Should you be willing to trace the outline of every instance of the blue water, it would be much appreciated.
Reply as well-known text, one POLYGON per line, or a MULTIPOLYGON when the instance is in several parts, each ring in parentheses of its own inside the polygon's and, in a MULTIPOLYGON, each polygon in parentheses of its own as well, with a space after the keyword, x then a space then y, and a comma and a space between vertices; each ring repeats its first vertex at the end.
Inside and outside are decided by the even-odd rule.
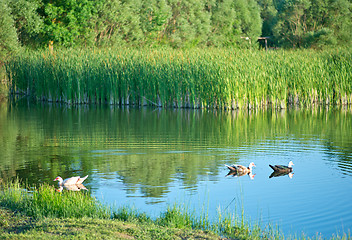
MULTIPOLYGON (((326 237, 340 232, 347 232, 351 227, 352 219, 351 212, 352 206, 351 177, 338 169, 334 160, 325 152, 324 147, 312 142, 310 147, 304 147, 293 140, 285 143, 278 143, 280 148, 272 146, 268 140, 256 148, 250 147, 241 149, 237 156, 240 160, 236 163, 245 165, 252 161, 256 163, 254 180, 248 176, 236 177, 229 176, 225 177, 229 170, 222 163, 228 164, 233 162, 232 148, 210 149, 198 150, 186 154, 185 158, 189 155, 197 155, 201 159, 209 158, 217 161, 218 172, 214 174, 211 168, 203 170, 203 175, 197 177, 197 181, 193 184, 186 183, 182 173, 173 175, 169 183, 162 186, 153 186, 166 188, 160 197, 147 197, 143 189, 147 187, 141 183, 131 186, 125 184, 118 174, 112 174, 108 177, 97 174, 92 176, 94 180, 99 178, 99 186, 92 186, 95 195, 101 200, 108 203, 114 203, 118 206, 132 204, 138 209, 156 216, 168 206, 174 203, 182 203, 184 207, 193 210, 200 214, 208 213, 211 219, 216 220, 219 208, 223 213, 231 213, 236 214, 239 219, 243 209, 246 220, 253 224, 259 224, 264 227, 268 222, 274 227, 278 226, 280 231, 286 234, 315 236, 317 234, 321 234, 326 237), (292 179, 287 176, 269 178, 272 171, 267 164, 287 164, 289 160, 294 162, 294 173, 292 179)), ((167 160, 167 155, 160 153, 167 160)), ((346 166, 351 169, 351 164, 346 166)), ((144 157, 148 158, 147 152, 144 157)))
POLYGON ((240 220, 242 211, 248 223, 276 227, 285 234, 314 236, 320 234, 325 237, 350 230, 352 225, 352 113, 350 109, 329 109, 244 112, 229 112, 190 110, 140 109, 109 107, 71 107, 54 105, 2 103, 0 107, 0 178, 11 178, 18 177, 34 185, 43 182, 51 182, 58 174, 64 178, 76 175, 89 176, 84 185, 102 202, 118 207, 124 205, 131 206, 154 217, 158 216, 169 206, 175 203, 200 215, 208 214, 210 220, 216 220, 219 212, 233 215, 240 220), (254 178, 226 176, 228 171, 224 164, 240 164, 248 166, 251 161, 257 165, 253 170, 254 178), (268 164, 287 164, 293 160, 293 175, 269 178, 272 172, 268 164))

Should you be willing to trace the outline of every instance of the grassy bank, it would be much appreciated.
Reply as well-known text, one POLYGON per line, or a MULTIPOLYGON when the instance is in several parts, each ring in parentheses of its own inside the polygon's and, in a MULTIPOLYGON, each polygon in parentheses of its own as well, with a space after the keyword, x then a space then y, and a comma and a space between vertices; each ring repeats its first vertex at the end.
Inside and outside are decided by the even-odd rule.
POLYGON ((258 108, 270 105, 280 108, 284 108, 289 104, 302 105, 313 105, 317 104, 336 105, 352 104, 352 52, 345 50, 323 51, 304 50, 296 51, 264 51, 212 49, 202 50, 137 50, 133 49, 111 50, 105 50, 63 50, 52 53, 39 51, 23 53, 7 62, 6 67, 11 83, 11 92, 16 93, 23 93, 31 95, 39 100, 63 102, 70 104, 95 103, 146 105, 169 107, 212 108, 234 109, 241 108, 258 108))
MULTIPOLYGON (((21 188, 18 182, 6 184, 2 183, 0 191, 0 238, 9 239, 40 239, 48 237, 56 239, 68 238, 73 239, 83 238, 90 239, 177 239, 297 239, 293 237, 285 237, 269 225, 265 230, 257 226, 250 226, 244 222, 243 218, 239 219, 219 213, 218 222, 210 223, 206 216, 197 217, 177 206, 170 207, 157 218, 153 220, 145 214, 134 210, 129 207, 122 207, 116 210, 102 205, 86 192, 56 192, 52 186, 44 184, 30 191, 21 188)), ((331 239, 352 239, 349 235, 332 237, 331 239)), ((301 239, 310 239, 305 236, 301 239)), ((319 236, 313 239, 320 239, 319 236)))
POLYGON ((0 235, 0 239, 87 239, 221 239, 219 236, 213 233, 189 229, 181 229, 169 227, 164 227, 149 223, 127 222, 116 220, 89 218, 51 218, 35 219, 0 208, 0 235))
MULTIPOLYGON (((219 239, 225 236, 242 239, 246 239, 253 234, 243 222, 239 223, 228 217, 220 217, 218 223, 210 223, 206 217, 199 218, 177 206, 170 207, 156 219, 152 219, 145 214, 128 207, 121 207, 117 209, 112 209, 102 205, 86 192, 56 192, 55 188, 45 184, 29 191, 20 187, 19 182, 2 184, 0 192, 0 237, 11 238, 15 237, 20 238, 42 238, 46 236, 52 236, 58 238, 64 236, 78 238, 117 238, 130 239, 134 238, 153 239, 186 239, 190 238, 213 239, 219 239)), ((263 234, 256 229, 255 233, 258 237, 263 234)))

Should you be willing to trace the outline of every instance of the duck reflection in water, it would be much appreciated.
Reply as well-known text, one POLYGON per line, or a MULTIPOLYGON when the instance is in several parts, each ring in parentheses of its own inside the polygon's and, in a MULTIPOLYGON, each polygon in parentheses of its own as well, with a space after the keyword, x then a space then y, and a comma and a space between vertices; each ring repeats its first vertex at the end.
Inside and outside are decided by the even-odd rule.
POLYGON ((58 192, 62 192, 64 189, 70 191, 79 191, 84 190, 88 191, 88 189, 82 184, 77 184, 72 185, 63 185, 59 186, 59 188, 55 190, 58 192))
POLYGON ((238 177, 245 176, 243 175, 248 175, 250 179, 251 179, 253 180, 255 175, 257 175, 250 172, 251 173, 240 173, 232 171, 230 171, 225 177, 229 176, 238 177))
POLYGON ((276 177, 284 176, 288 175, 289 178, 292 179, 294 174, 295 173, 289 172, 291 173, 285 172, 276 172, 274 171, 269 177, 269 178, 276 177))

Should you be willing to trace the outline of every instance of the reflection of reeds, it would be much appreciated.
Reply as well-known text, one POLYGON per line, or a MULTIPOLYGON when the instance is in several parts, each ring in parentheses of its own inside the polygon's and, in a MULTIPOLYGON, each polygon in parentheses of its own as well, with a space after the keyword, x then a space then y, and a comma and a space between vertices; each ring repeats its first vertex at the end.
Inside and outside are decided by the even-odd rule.
POLYGON ((202 107, 215 108, 256 108, 265 106, 269 104, 279 108, 284 108, 288 104, 306 105, 319 104, 352 104, 352 52, 342 51, 337 52, 329 51, 320 52, 308 50, 302 51, 290 51, 264 52, 247 50, 239 52, 227 50, 209 49, 205 52, 200 50, 185 51, 167 50, 127 50, 110 51, 62 50, 51 54, 40 52, 32 52, 20 55, 8 61, 6 67, 8 74, 12 81, 12 91, 25 92, 41 100, 65 102, 70 104, 83 103, 98 103, 148 105, 198 108, 202 107))

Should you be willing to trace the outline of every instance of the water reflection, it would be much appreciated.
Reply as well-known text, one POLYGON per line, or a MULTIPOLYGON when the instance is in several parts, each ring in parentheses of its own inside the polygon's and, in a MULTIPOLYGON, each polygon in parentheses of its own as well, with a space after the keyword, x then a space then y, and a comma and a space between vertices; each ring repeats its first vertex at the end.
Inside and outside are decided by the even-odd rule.
MULTIPOLYGON (((254 112, 250 114, 237 112, 227 113, 196 111, 152 111, 129 109, 115 109, 92 107, 73 108, 35 105, 17 108, 1 106, 2 123, 0 126, 6 126, 0 134, 7 137, 9 141, 1 141, 3 149, 8 146, 5 151, 8 156, 2 160, 9 159, 13 156, 17 159, 14 164, 21 162, 27 163, 26 156, 17 156, 22 152, 26 153, 26 148, 34 153, 36 145, 39 152, 45 147, 53 153, 49 157, 55 156, 60 163, 67 166, 69 162, 77 160, 73 158, 75 144, 85 150, 90 148, 99 162, 106 161, 107 155, 131 155, 133 163, 139 160, 138 154, 146 154, 146 152, 131 151, 131 147, 154 149, 171 148, 163 153, 176 155, 187 154, 186 150, 193 146, 204 147, 214 146, 236 152, 247 145, 258 147, 263 138, 273 142, 287 141, 287 136, 292 136, 304 145, 313 137, 319 138, 327 135, 339 137, 344 140, 328 144, 334 151, 326 150, 334 155, 346 153, 344 158, 351 162, 351 148, 347 146, 351 137, 347 133, 351 126, 351 122, 345 112, 318 110, 312 112, 308 111, 286 111, 277 113, 269 111, 265 112, 254 112), (12 119, 16 122, 5 122, 12 119), (331 127, 336 123, 338 127, 331 127), (10 133, 14 133, 13 139, 10 133)), ((346 170, 346 162, 341 169, 346 170)), ((13 167, 4 162, 5 166, 13 167)), ((270 145, 266 144, 262 150, 270 145)), ((128 173, 122 169, 118 171, 128 173)), ((126 157, 127 162, 131 159, 126 157)))
MULTIPOLYGON (((134 109, 91 105, 78 107, 70 106, 31 104, 0 104, 0 179, 9 179, 18 177, 31 185, 46 182, 50 183, 59 173, 65 176, 90 175, 85 184, 90 190, 88 194, 94 194, 109 203, 122 202, 133 203, 147 211, 149 206, 157 206, 173 201, 181 202, 188 197, 200 204, 200 197, 208 198, 211 207, 221 205, 226 207, 235 194, 243 195, 245 209, 254 215, 263 210, 271 213, 268 219, 285 219, 282 213, 288 211, 294 218, 287 221, 287 226, 291 226, 291 221, 301 226, 311 226, 303 214, 313 215, 328 212, 332 219, 342 219, 337 214, 348 212, 351 205, 352 195, 348 191, 352 177, 352 114, 350 109, 324 109, 303 110, 235 112, 196 110, 134 109), (286 176, 273 181, 267 178, 272 173, 268 166, 274 158, 278 162, 292 160, 296 163, 294 179, 292 173, 283 175, 275 174, 271 177, 286 176), (253 160, 257 166, 254 174, 244 177, 231 173, 225 179, 224 163, 245 164, 253 160), (325 172, 324 176, 312 177, 312 171, 325 172), (338 211, 329 212, 327 206, 338 207, 338 211), (321 195, 321 189, 328 187, 332 190, 321 195), (284 202, 293 202, 292 207, 288 210, 284 202), (228 196, 228 189, 233 189, 232 196, 228 196), (324 209, 316 214, 315 209, 324 209)), ((352 225, 352 217, 343 215, 344 223, 352 225)), ((328 230, 320 222, 319 228, 328 230)), ((197 206, 200 210, 204 206, 197 206)))
POLYGON ((88 189, 82 184, 75 184, 71 185, 64 185, 58 186, 60 187, 55 190, 58 192, 62 192, 63 190, 72 191, 79 191, 84 190, 88 191, 88 189))
POLYGON ((272 172, 270 176, 269 177, 269 178, 276 177, 284 176, 288 175, 289 178, 292 179, 294 174, 295 173, 289 172, 291 173, 285 172, 279 172, 276 171, 272 172))
POLYGON ((249 178, 253 180, 256 174, 251 173, 253 172, 246 173, 234 171, 229 171, 229 172, 225 177, 231 176, 234 177, 239 177, 247 175, 249 176, 249 178))
POLYGON ((16 102, 16 104, 2 104, 0 108, 0 148, 2 155, 0 162, 0 178, 12 178, 19 176, 32 184, 46 182, 59 173, 67 175, 74 174, 91 173, 96 169, 105 174, 116 173, 117 177, 127 186, 138 187, 146 197, 161 197, 169 191, 167 186, 175 179, 179 179, 184 187, 193 189, 199 181, 208 176, 213 176, 216 181, 222 163, 227 160, 237 163, 241 162, 248 151, 262 153, 269 152, 279 155, 286 155, 290 152, 300 152, 319 146, 325 147, 325 153, 330 156, 323 159, 335 163, 334 167, 344 174, 352 176, 352 161, 351 136, 352 123, 350 110, 333 110, 319 109, 307 110, 240 112, 225 112, 194 110, 175 110, 114 108, 93 106, 74 107, 70 106, 31 104, 21 104, 16 102), (287 149, 281 149, 283 144, 287 144, 287 149))

